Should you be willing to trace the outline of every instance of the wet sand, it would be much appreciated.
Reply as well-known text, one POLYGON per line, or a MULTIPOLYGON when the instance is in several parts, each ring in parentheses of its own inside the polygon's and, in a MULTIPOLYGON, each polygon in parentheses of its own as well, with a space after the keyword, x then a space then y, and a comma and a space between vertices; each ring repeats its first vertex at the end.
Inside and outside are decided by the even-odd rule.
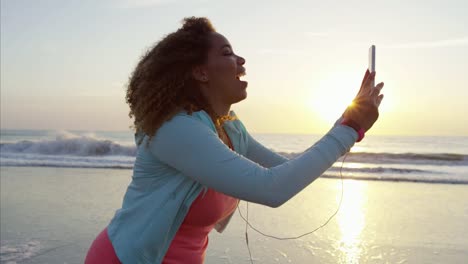
MULTIPOLYGON (((343 201, 338 213, 326 226, 312 234, 295 240, 280 241, 264 237, 249 229, 250 246, 255 263, 466 263, 468 256, 468 185, 463 185, 345 180, 343 201)), ((2 167, 0 171, 1 186, 1 211, 0 218, 1 242, 0 259, 2 263, 82 263, 89 245, 100 230, 105 227, 120 204, 131 175, 131 170, 19 167, 2 167)), ((250 204, 249 217, 251 224, 265 232, 279 237, 296 236, 310 231, 323 224, 337 209, 341 194, 341 180, 324 178, 318 180, 284 205, 276 209, 250 204)), ((237 213, 223 234, 212 233, 205 263, 249 263, 249 255, 245 241, 245 225, 237 213)), ((245 203, 241 203, 241 210, 245 211, 245 203)))

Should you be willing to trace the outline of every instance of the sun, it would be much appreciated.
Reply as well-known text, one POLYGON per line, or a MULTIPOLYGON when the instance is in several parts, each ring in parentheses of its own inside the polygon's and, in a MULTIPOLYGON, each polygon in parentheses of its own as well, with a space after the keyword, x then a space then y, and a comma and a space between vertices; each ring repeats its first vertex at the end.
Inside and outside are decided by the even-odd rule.
MULTIPOLYGON (((332 124, 339 118, 348 106, 349 106, 359 90, 364 74, 357 72, 350 72, 339 72, 332 75, 331 74, 323 77, 312 87, 308 103, 309 108, 325 123, 332 124)), ((379 108, 379 112, 382 113, 391 111, 393 107, 391 106, 390 101, 387 96, 379 108)), ((384 90, 383 93, 387 95, 390 93, 384 90)))
POLYGON ((319 81, 317 86, 312 89, 309 101, 309 106, 314 113, 322 119, 322 121, 332 124, 340 117, 346 108, 351 103, 358 91, 360 85, 359 74, 353 73, 340 73, 332 75, 326 76, 319 81))

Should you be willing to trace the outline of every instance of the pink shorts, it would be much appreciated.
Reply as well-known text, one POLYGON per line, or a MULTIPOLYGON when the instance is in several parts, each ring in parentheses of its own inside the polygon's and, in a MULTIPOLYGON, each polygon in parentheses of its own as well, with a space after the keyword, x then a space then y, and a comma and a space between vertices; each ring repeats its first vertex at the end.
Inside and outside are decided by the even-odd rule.
POLYGON ((106 227, 96 238, 89 249, 84 264, 121 264, 115 252, 111 242, 108 236, 107 229, 106 227))

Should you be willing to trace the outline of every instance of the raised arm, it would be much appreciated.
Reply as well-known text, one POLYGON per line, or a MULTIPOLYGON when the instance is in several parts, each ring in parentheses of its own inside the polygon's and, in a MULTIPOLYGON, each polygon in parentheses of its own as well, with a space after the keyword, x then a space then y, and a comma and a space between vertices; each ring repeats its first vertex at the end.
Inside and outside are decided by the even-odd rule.
MULTIPOLYGON (((247 132, 248 143, 248 147, 246 157, 251 160, 267 168, 273 167, 281 164, 289 160, 288 158, 281 155, 269 149, 259 142, 254 138, 247 132)), ((335 123, 333 127, 339 126, 343 118, 341 116, 335 123)))
POLYGON ((248 146, 246 156, 249 159, 263 166, 263 167, 270 168, 281 164, 289 160, 285 157, 269 149, 260 143, 256 140, 249 134, 247 136, 248 146))
POLYGON ((189 177, 208 187, 240 199, 275 207, 279 206, 288 200, 312 182, 326 170, 341 156, 349 150, 356 140, 357 134, 352 128, 344 126, 335 127, 311 148, 299 156, 272 168, 266 168, 232 151, 221 142, 215 133, 202 123, 188 116, 178 116, 163 125, 150 143, 151 151, 155 157, 189 177))

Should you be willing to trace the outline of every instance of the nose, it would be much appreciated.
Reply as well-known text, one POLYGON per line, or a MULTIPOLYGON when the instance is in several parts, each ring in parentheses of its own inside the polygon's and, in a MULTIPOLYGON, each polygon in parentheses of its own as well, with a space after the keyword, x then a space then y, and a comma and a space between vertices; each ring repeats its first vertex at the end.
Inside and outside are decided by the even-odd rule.
POLYGON ((243 65, 244 65, 246 61, 245 60, 243 57, 239 56, 236 56, 238 57, 237 60, 238 64, 243 65))

